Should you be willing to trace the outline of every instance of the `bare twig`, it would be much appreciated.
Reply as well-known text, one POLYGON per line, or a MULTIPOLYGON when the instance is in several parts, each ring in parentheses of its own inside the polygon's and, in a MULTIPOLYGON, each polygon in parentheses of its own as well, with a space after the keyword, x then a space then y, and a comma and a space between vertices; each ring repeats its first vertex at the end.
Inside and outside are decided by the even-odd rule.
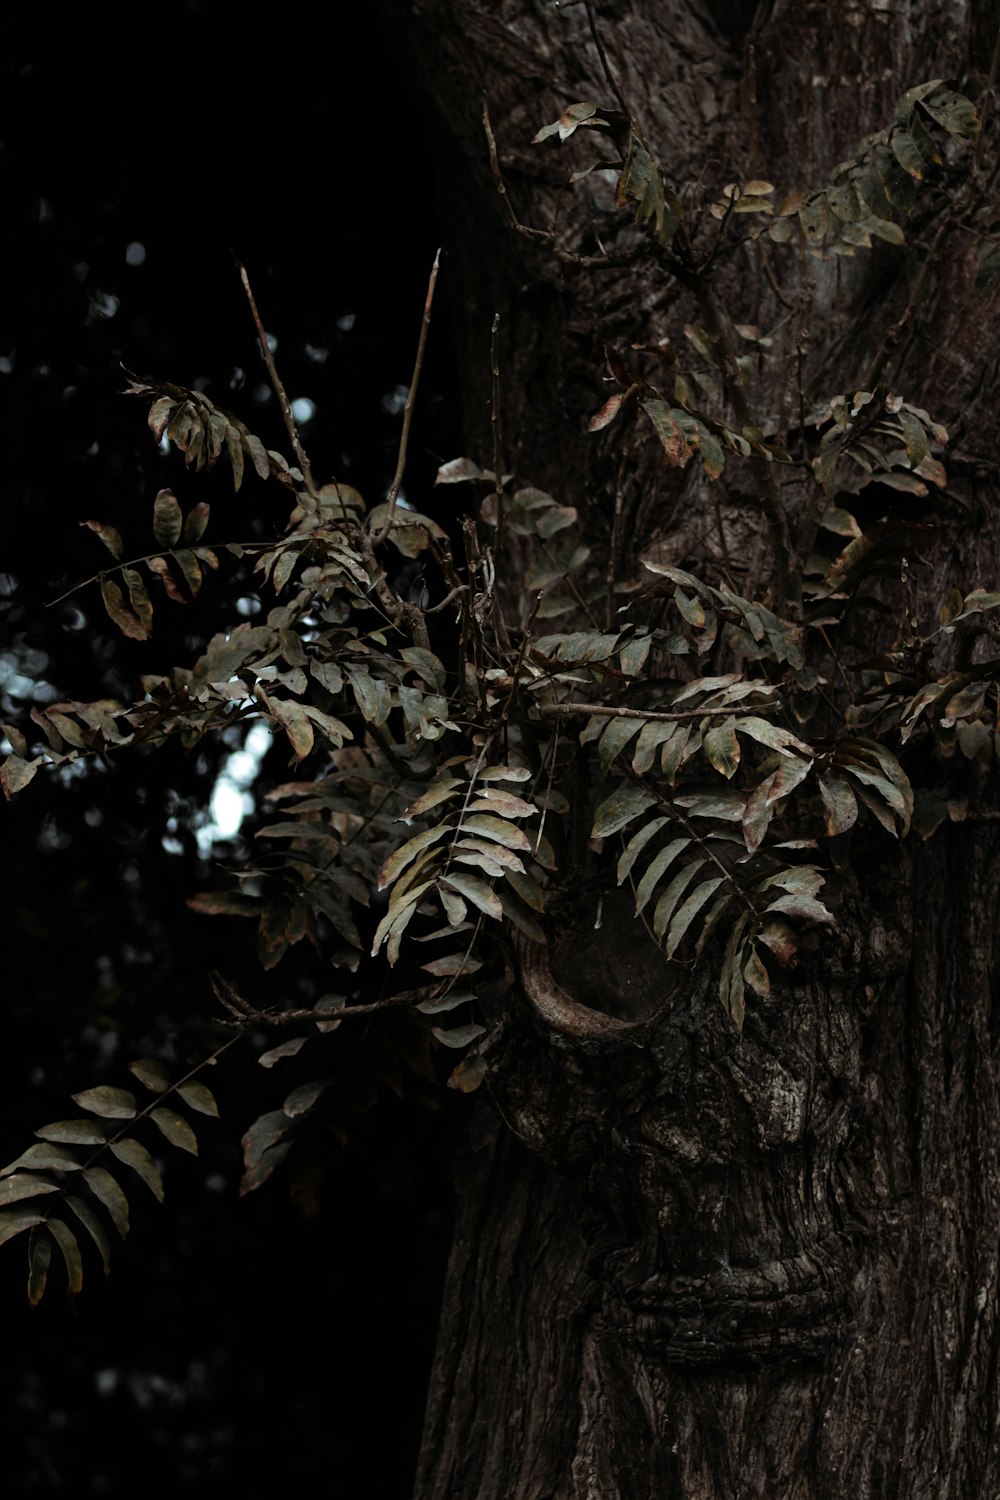
POLYGON ((322 1025, 367 1016, 387 1009, 416 1005, 430 997, 435 987, 429 984, 419 988, 403 991, 378 1001, 318 1013, 313 1009, 298 1008, 277 1012, 259 1010, 236 993, 231 986, 213 975, 213 986, 217 998, 233 1019, 222 1024, 237 1026, 242 1030, 254 1025, 276 1027, 305 1022, 322 1025))
POLYGON ((614 508, 611 539, 606 577, 606 605, 605 628, 610 633, 614 623, 615 593, 615 580, 617 570, 622 518, 626 452, 623 451, 616 482, 614 508))
POLYGON ((308 494, 315 499, 316 493, 310 463, 303 447, 286 392, 279 376, 264 327, 256 304, 247 272, 240 262, 239 270, 243 286, 251 309, 268 375, 279 402, 283 417, 308 494))
POLYGON ((405 407, 396 468, 386 499, 387 510, 382 526, 373 539, 376 545, 384 542, 392 527, 396 503, 405 469, 412 414, 422 369, 440 260, 440 247, 436 253, 429 277, 415 360, 405 407))
POLYGON ((631 112, 625 101, 622 93, 610 67, 597 24, 593 7, 592 0, 584 0, 590 31, 597 50, 606 80, 614 95, 623 114, 631 118, 631 112))
POLYGON ((670 722, 682 722, 709 717, 713 718, 746 715, 750 713, 759 714, 779 705, 759 704, 750 709, 744 704, 737 706, 710 708, 703 707, 684 711, 665 712, 605 705, 572 704, 539 704, 537 711, 541 717, 558 719, 575 716, 621 718, 670 722))

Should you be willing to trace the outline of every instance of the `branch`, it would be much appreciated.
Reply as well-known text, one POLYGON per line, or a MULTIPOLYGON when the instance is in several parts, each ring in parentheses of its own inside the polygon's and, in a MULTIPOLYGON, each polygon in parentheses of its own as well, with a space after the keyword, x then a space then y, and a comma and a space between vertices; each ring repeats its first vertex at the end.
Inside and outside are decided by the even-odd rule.
POLYGON ((422 369, 441 252, 439 247, 435 255, 429 278, 414 366, 405 407, 396 468, 386 501, 387 507, 385 519, 379 531, 374 537, 374 543, 378 545, 385 541, 392 527, 396 503, 405 469, 409 435, 413 409, 422 369))
POLYGON ((381 1000, 331 1011, 318 1013, 313 1009, 298 1008, 277 1012, 259 1010, 240 996, 221 976, 213 975, 212 982, 216 997, 233 1018, 223 1024, 238 1027, 242 1030, 252 1025, 281 1026, 303 1022, 311 1022, 320 1025, 357 1017, 364 1017, 383 1010, 416 1004, 430 997, 434 989, 433 985, 407 990, 381 1000))
POLYGON ((695 719, 738 716, 750 713, 759 714, 778 705, 754 705, 752 709, 745 703, 740 705, 707 709, 703 707, 684 711, 666 712, 602 705, 570 704, 550 704, 537 706, 537 711, 542 718, 558 718, 580 716, 612 717, 670 722, 683 722, 695 719))
POLYGON ((309 495, 315 499, 316 495, 310 463, 303 447, 285 390, 278 374, 265 330, 253 295, 246 268, 238 262, 242 283, 247 296, 257 331, 262 353, 271 383, 279 402, 287 430, 309 495))

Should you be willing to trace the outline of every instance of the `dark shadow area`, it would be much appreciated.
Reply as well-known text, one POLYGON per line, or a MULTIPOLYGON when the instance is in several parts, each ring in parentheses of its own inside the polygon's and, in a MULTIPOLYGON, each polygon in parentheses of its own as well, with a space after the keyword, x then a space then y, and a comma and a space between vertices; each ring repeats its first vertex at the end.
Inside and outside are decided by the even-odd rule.
MULTIPOLYGON (((105 615, 94 584, 52 607, 48 603, 107 559, 86 519, 115 524, 131 557, 148 549, 153 494, 169 483, 186 507, 209 500, 212 543, 274 535, 288 507, 252 476, 234 496, 229 475, 186 473, 177 454, 157 454, 141 402, 122 399, 123 369, 201 389, 276 447, 288 448, 235 267, 246 263, 290 398, 313 405, 302 434, 320 481, 335 473, 376 501, 390 480, 437 227, 426 130, 375 18, 360 5, 334 53, 303 34, 252 33, 246 15, 189 1, 169 12, 109 11, 59 25, 58 46, 40 21, 8 47, 2 125, 6 269, 0 319, 0 401, 5 498, 0 586, 0 720, 27 728, 32 704, 133 694, 137 675, 192 660, 208 637, 258 608, 250 564, 226 557, 194 607, 157 602, 154 639, 143 647, 121 639, 105 615)), ((345 1142, 321 1138, 255 1195, 239 1200, 240 1134, 299 1080, 257 1070, 248 1047, 216 1080, 223 1121, 202 1123, 200 1160, 166 1161, 167 1208, 136 1187, 132 1230, 105 1283, 93 1258, 76 1308, 66 1306, 61 1271, 36 1312, 23 1300, 24 1240, 0 1249, 6 1351, 1 1396, 5 1484, 12 1495, 217 1494, 220 1484, 249 1497, 319 1482, 327 1495, 409 1495, 450 1229, 450 1149, 456 1100, 418 1080, 382 1097, 345 1142)), ((74 1112, 68 1094, 104 1081, 122 1084, 129 1059, 158 1055, 179 1069, 211 1049, 209 970, 251 972, 252 929, 196 916, 183 903, 216 878, 196 828, 232 743, 207 743, 196 753, 123 756, 45 776, 2 811, 7 1017, 0 1063, 0 1159, 9 1161, 30 1144, 34 1127, 74 1112)), ((439 302, 418 403, 406 487, 422 509, 441 513, 430 486, 437 463, 461 451, 446 301, 439 302)), ((301 982, 294 967, 256 980, 266 1004, 301 982)), ((247 848, 253 813, 235 843, 211 857, 247 848)), ((271 752, 264 774, 286 775, 281 753, 271 752)))

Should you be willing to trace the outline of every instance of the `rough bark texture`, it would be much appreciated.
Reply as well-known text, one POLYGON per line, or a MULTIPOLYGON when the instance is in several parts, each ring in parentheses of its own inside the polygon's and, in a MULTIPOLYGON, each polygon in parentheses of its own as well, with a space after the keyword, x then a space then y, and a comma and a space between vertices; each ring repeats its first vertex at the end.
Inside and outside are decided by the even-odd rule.
MULTIPOLYGON (((741 1039, 721 1012, 708 975, 679 983, 624 910, 610 904, 599 929, 583 901, 568 909, 550 966, 564 992, 608 1015, 659 1019, 621 1040, 566 1039, 513 1003, 493 1045, 491 1095, 470 1148, 417 1490, 421 1500, 820 1500, 841 1495, 943 1500, 1000 1494, 997 1298, 1000 1232, 994 828, 973 818, 918 846, 872 842, 835 895, 839 929, 770 1001, 755 1001, 741 1039)), ((508 466, 585 510, 595 547, 608 544, 610 496, 621 482, 630 542, 678 560, 716 546, 689 518, 705 510, 697 476, 659 473, 648 443, 622 435, 582 436, 585 419, 604 400, 602 346, 679 340, 683 322, 705 320, 697 297, 644 263, 598 274, 565 264, 509 230, 490 177, 478 112, 486 90, 511 198, 523 223, 556 229, 558 244, 586 255, 631 246, 637 235, 599 175, 564 193, 565 175, 593 159, 588 147, 529 147, 533 132, 578 98, 615 104, 582 3, 560 8, 534 0, 403 0, 392 6, 442 120, 452 288, 458 288, 471 455, 490 462, 488 325, 501 312, 508 466)), ((902 90, 933 75, 980 96, 996 29, 993 8, 950 5, 693 4, 624 0, 594 7, 615 85, 673 183, 714 199, 725 182, 764 175, 785 191, 821 183, 863 134, 883 126, 902 90)), ((809 328, 792 319, 758 388, 775 428, 794 426, 785 375, 801 354, 806 386, 822 397, 855 387, 880 357, 886 379, 951 427, 950 485, 931 518, 953 524, 928 536, 918 607, 922 619, 948 582, 996 587, 997 300, 972 301, 974 239, 952 224, 918 284, 942 207, 931 195, 915 209, 905 250, 808 263, 815 291, 809 328)), ((752 252, 727 264, 719 289, 738 321, 773 328, 782 312, 752 252)), ((727 477, 717 523, 720 547, 738 548, 746 591, 766 587, 765 527, 738 532, 747 499, 727 477)))

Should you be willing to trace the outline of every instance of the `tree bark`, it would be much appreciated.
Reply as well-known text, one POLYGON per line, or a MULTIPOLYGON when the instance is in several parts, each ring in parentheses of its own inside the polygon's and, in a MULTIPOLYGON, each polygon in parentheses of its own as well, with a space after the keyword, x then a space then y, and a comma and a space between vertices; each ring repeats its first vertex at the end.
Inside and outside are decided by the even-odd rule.
MULTIPOLYGON (((559 1035, 514 999, 490 1046, 490 1086, 461 1175, 461 1204, 416 1493, 423 1500, 819 1500, 846 1495, 941 1500, 1000 1494, 997 1298, 1000 1233, 997 953, 994 888, 998 827, 976 813, 925 843, 894 846, 875 832, 835 888, 836 927, 769 1001, 755 1000, 741 1038, 721 1010, 708 974, 677 979, 622 906, 569 903, 550 958, 553 978, 573 999, 617 1017, 658 1017, 638 1033, 602 1042, 559 1035)), ((935 75, 980 98, 998 20, 991 7, 851 4, 604 3, 593 6, 604 66, 583 3, 558 8, 531 0, 412 0, 389 7, 405 24, 415 75, 441 119, 447 259, 464 377, 470 456, 491 464, 489 327, 500 313, 505 467, 585 511, 591 544, 607 552, 616 484, 624 497, 623 546, 676 560, 738 545, 744 593, 767 586, 765 527, 738 532, 751 477, 722 489, 717 543, 691 520, 707 511, 703 477, 658 469, 658 454, 632 430, 585 436, 585 419, 605 400, 603 346, 681 344, 683 324, 706 322, 704 299, 643 260, 598 272, 556 256, 627 252, 639 234, 598 173, 565 191, 566 174, 591 162, 587 147, 528 146, 534 132, 576 99, 626 107, 672 183, 709 203, 727 182, 764 176, 786 191, 820 185, 863 135, 887 124, 902 90, 935 75), (507 189, 522 223, 556 230, 548 245, 511 230, 491 174, 479 116, 486 91, 507 189)), ((854 389, 874 372, 951 429, 948 490, 928 505, 929 532, 915 608, 924 622, 949 583, 997 586, 997 297, 973 301, 975 241, 929 192, 907 226, 907 247, 805 264, 773 375, 758 371, 759 424, 799 430, 785 378, 793 361, 816 398, 854 389)), ((719 294, 735 322, 774 328, 784 310, 751 247, 720 272, 719 294)), ((992 782, 981 782, 974 808, 989 810, 992 782)))

